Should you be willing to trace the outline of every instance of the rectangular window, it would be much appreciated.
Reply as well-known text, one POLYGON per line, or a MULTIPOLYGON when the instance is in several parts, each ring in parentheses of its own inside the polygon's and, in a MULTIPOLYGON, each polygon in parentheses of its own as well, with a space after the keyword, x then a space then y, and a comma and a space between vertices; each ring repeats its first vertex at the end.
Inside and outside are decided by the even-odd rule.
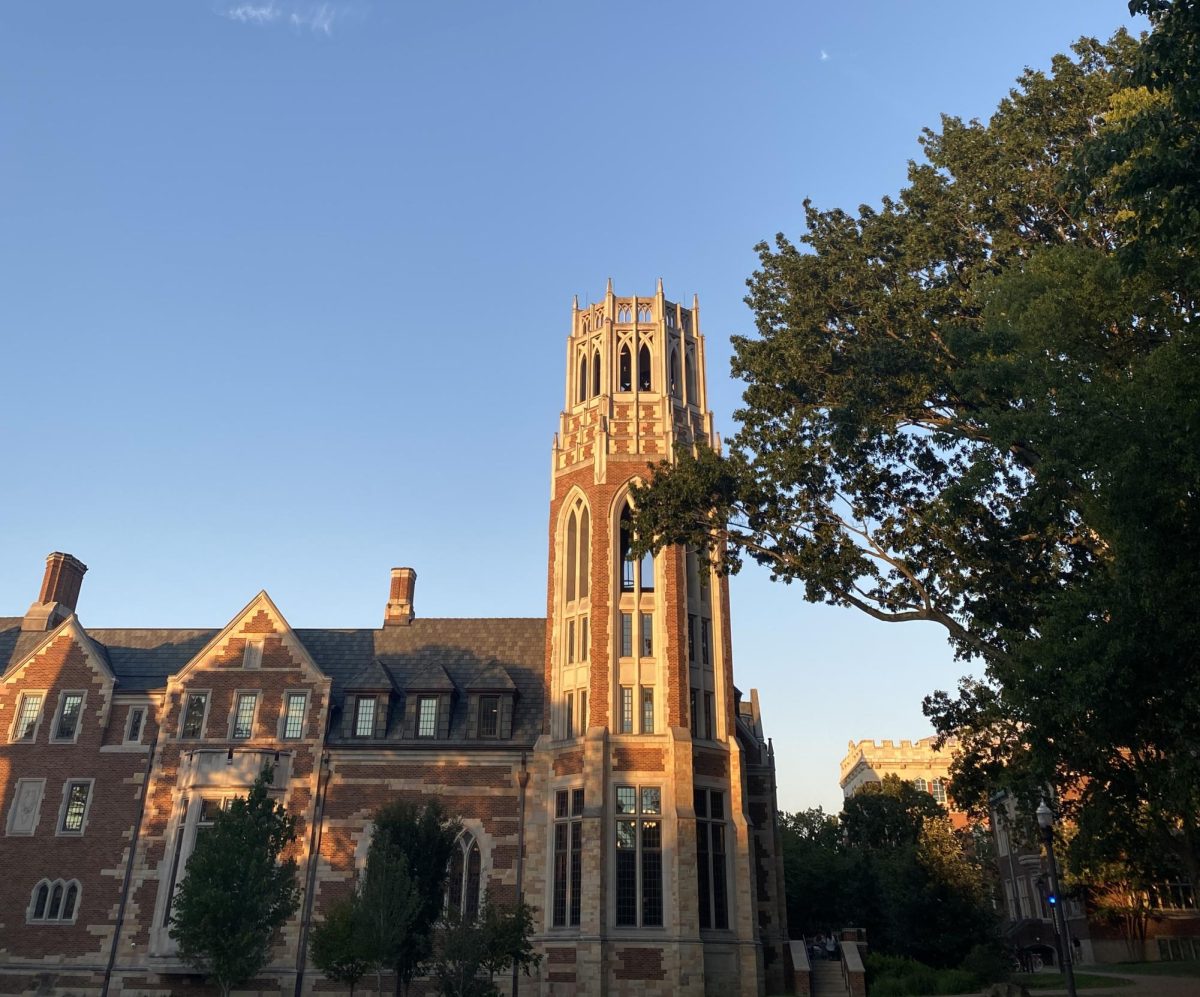
POLYGON ((631 613, 621 613, 621 657, 631 657, 633 653, 633 618, 631 613))
POLYGON ((588 725, 588 692, 585 690, 580 690, 578 694, 579 704, 579 722, 578 727, 580 734, 586 734, 588 725))
POLYGON ((654 731, 654 691, 652 687, 643 687, 642 692, 642 733, 651 735, 654 731))
POLYGON ((257 701, 257 693, 242 693, 238 696, 232 735, 233 739, 249 739, 253 733, 253 725, 257 701))
POLYGON ((181 729, 181 737, 191 739, 200 738, 203 733, 204 723, 208 697, 208 693, 190 693, 187 697, 181 729))
POLYGON ((374 736, 377 699, 373 696, 359 696, 356 701, 354 736, 360 738, 369 738, 374 736))
POLYGON ((68 692, 63 694, 54 733, 54 740, 73 740, 76 735, 83 702, 83 694, 78 692, 68 692))
POLYGON ((569 692, 566 695, 565 711, 565 737, 569 739, 575 737, 574 728, 574 694, 569 692))
POLYGON ((66 795, 66 804, 64 809, 60 831, 64 833, 73 833, 77 834, 82 832, 90 794, 91 783, 80 781, 68 783, 66 795))
POLYGON ((568 622, 567 651, 567 659, 568 663, 575 663, 576 622, 573 619, 568 622))
POLYGON ((129 709, 128 724, 125 739, 126 743, 135 743, 140 742, 144 719, 145 712, 144 708, 137 707, 129 709))
POLYGON ((728 929, 728 914, 725 841, 724 805, 722 792, 698 789, 694 793, 697 819, 697 866, 700 924, 700 928, 728 929))
POLYGON ((663 921, 661 793, 657 787, 619 787, 616 792, 616 883, 615 916, 617 926, 661 926, 663 921))
POLYGON ((705 692, 703 696, 704 710, 704 735, 706 739, 712 740, 714 737, 714 719, 713 696, 712 692, 705 692))
POLYGON ((709 629, 709 620, 702 618, 700 621, 701 643, 701 663, 706 666, 710 664, 709 629))
POLYGON ((482 738, 494 738, 499 736, 499 725, 500 697, 496 695, 484 695, 479 697, 478 736, 482 738))
POLYGON ((696 662, 695 637, 696 622, 697 618, 695 614, 688 614, 688 629, 687 633, 688 649, 688 657, 689 663, 694 665, 696 662))
POLYGON ((579 660, 585 662, 589 660, 589 618, 585 616, 581 618, 581 635, 579 655, 579 660))
POLYGON ((699 727, 697 705, 698 707, 698 690, 691 687, 689 701, 689 721, 690 731, 693 738, 699 737, 699 727))
POLYGON ((423 697, 418 698, 418 723, 417 736, 431 738, 436 736, 436 730, 438 715, 438 701, 436 697, 423 697))
POLYGON ((641 655, 644 657, 652 656, 653 652, 653 616, 649 613, 641 613, 641 631, 640 635, 641 641, 641 655))
POLYGON ((554 833, 555 849, 554 867, 553 926, 558 927, 579 926, 581 911, 582 855, 582 818, 584 796, 583 789, 561 790, 556 792, 554 833))
POLYGON ((35 736, 40 716, 43 697, 40 693, 24 693, 21 697, 17 713, 17 717, 12 736, 12 741, 32 741, 35 736))
POLYGON ((627 687, 621 687, 621 733, 633 733, 633 718, 634 714, 633 705, 633 688, 627 687))
POLYGON ((307 701, 306 693, 296 692, 289 692, 286 698, 286 709, 283 734, 284 739, 294 740, 302 737, 307 701))

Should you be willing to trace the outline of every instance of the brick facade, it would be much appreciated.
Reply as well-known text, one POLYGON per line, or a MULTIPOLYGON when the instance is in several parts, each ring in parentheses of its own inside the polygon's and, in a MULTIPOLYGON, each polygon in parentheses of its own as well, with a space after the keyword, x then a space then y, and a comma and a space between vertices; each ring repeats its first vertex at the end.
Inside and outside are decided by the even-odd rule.
POLYGON ((756 709, 733 686, 727 581, 681 549, 664 550, 634 586, 620 555, 622 512, 630 484, 677 444, 715 438, 707 409, 698 311, 667 302, 660 288, 652 298, 615 298, 573 313, 566 405, 556 440, 550 509, 547 619, 423 619, 414 611, 416 571, 393 568, 382 627, 371 630, 294 630, 264 592, 218 630, 84 630, 73 612, 86 566, 68 554, 51 554, 39 598, 24 617, 0 618, 0 862, 0 993, 67 995, 211 993, 178 959, 168 931, 171 898, 210 807, 246 791, 264 764, 274 767, 273 793, 297 818, 296 858, 303 892, 301 909, 277 937, 269 964, 247 993, 337 993, 304 959, 307 927, 352 887, 369 847, 373 815, 391 800, 436 797, 464 822, 464 846, 479 849, 481 889, 501 903, 521 896, 536 909, 535 943, 546 958, 524 991, 550 995, 759 994, 784 988, 784 912, 771 754, 756 709), (71 737, 55 736, 66 694, 82 698, 71 737), (568 841, 575 841, 576 873, 565 861, 568 841))

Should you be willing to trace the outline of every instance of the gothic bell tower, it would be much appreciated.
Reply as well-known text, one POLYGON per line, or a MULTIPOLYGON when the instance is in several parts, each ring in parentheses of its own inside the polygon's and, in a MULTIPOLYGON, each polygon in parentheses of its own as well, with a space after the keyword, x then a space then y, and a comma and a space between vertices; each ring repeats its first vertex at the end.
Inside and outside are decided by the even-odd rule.
POLYGON ((529 884, 546 896, 527 896, 543 913, 541 940, 559 982, 573 982, 578 994, 626 992, 676 994, 760 994, 765 984, 743 744, 738 737, 739 711, 732 675, 727 582, 700 555, 678 547, 635 561, 629 555, 630 487, 648 475, 647 465, 671 457, 677 444, 719 446, 706 403, 704 350, 697 299, 689 308, 665 299, 661 279, 653 296, 616 297, 610 282, 601 302, 581 308, 576 299, 566 350, 565 404, 552 455, 544 732, 537 746, 545 833, 534 835, 530 846, 546 848, 546 882, 529 884))

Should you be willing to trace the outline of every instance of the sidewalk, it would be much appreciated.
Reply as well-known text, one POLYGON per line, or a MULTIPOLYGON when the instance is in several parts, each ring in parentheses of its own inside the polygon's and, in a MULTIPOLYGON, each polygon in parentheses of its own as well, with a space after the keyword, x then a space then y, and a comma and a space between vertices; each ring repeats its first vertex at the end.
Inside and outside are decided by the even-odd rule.
MULTIPOLYGON (((1120 983, 1112 987, 1085 988, 1079 991, 1080 997, 1200 997, 1200 979, 1192 977, 1177 977, 1150 975, 1123 974, 1107 965, 1097 966, 1076 966, 1077 972, 1095 976, 1109 977, 1121 981, 1130 980, 1130 984, 1120 983)), ((1067 993, 1065 984, 1059 988, 1030 990, 1031 997, 1063 997, 1067 993)), ((1041 975, 1051 976, 1058 975, 1055 971, 1044 971, 1041 975)), ((979 997, 979 993, 959 995, 959 997, 979 997)))

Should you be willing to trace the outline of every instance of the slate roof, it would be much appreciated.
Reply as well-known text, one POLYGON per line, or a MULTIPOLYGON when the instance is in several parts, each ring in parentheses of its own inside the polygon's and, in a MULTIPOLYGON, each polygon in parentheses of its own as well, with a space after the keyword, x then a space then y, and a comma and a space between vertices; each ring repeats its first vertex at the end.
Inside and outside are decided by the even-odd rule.
MULTIPOLYGON (((408 626, 373 629, 295 629, 295 633, 319 667, 331 679, 336 713, 347 689, 455 692, 449 740, 461 740, 466 734, 466 693, 471 690, 514 691, 513 742, 533 744, 542 726, 545 620, 540 618, 416 619, 408 626)), ((105 653, 118 682, 117 692, 146 692, 165 688, 168 677, 181 669, 217 635, 221 629, 96 629, 86 631, 105 653)), ((6 672, 37 645, 45 633, 20 633, 21 618, 0 617, 0 673, 6 672)), ((400 697, 394 695, 386 740, 400 737, 400 697)), ((445 746, 447 740, 439 739, 435 745, 445 746)))

